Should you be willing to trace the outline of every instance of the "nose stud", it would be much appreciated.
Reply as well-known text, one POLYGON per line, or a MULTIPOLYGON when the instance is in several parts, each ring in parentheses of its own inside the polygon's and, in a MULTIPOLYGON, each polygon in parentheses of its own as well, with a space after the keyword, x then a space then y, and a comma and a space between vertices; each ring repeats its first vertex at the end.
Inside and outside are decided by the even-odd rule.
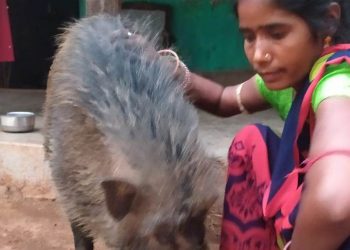
POLYGON ((264 57, 264 58, 266 61, 270 61, 272 58, 271 54, 270 53, 266 53, 264 57))

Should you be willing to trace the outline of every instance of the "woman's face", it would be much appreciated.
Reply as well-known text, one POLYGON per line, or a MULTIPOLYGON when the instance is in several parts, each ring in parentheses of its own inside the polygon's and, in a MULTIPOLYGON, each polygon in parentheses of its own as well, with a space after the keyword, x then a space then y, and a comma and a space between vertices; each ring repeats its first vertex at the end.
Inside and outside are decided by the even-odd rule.
POLYGON ((279 8, 274 5, 271 0, 239 0, 238 9, 239 26, 244 38, 244 44, 245 52, 249 61, 256 71, 264 80, 268 88, 275 90, 291 87, 298 89, 303 79, 307 76, 313 65, 322 52, 323 45, 322 41, 317 41, 312 35, 307 23, 302 19, 294 14, 279 8))

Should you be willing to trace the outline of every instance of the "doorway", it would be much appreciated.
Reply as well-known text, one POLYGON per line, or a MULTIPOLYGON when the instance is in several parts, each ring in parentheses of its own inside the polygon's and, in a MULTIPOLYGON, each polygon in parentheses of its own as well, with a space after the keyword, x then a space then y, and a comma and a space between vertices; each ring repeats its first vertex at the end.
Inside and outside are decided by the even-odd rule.
POLYGON ((15 61, 5 70, 10 71, 8 82, 8 86, 2 86, 8 88, 31 89, 45 89, 48 73, 56 47, 55 42, 56 36, 61 32, 60 29, 66 23, 79 17, 79 0, 37 0, 33 1, 23 0, 8 0, 10 22, 11 26, 15 57, 15 61))

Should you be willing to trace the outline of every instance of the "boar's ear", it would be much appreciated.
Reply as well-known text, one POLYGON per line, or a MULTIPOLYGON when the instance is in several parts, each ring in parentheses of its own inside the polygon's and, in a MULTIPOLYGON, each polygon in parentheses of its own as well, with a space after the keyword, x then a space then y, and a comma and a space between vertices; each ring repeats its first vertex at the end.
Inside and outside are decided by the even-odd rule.
POLYGON ((122 220, 129 212, 136 196, 137 190, 135 186, 127 182, 119 180, 108 180, 101 183, 104 190, 107 206, 108 209, 112 216, 118 220, 122 220))

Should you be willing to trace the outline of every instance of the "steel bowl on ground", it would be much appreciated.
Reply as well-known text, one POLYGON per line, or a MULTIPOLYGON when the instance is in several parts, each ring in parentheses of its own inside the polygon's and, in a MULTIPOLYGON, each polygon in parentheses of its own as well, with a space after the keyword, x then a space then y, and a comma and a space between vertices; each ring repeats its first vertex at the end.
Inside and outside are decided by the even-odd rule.
POLYGON ((18 112, 9 112, 4 115, 0 115, 1 129, 5 132, 30 132, 34 130, 35 124, 35 114, 31 112, 20 111, 18 112))

